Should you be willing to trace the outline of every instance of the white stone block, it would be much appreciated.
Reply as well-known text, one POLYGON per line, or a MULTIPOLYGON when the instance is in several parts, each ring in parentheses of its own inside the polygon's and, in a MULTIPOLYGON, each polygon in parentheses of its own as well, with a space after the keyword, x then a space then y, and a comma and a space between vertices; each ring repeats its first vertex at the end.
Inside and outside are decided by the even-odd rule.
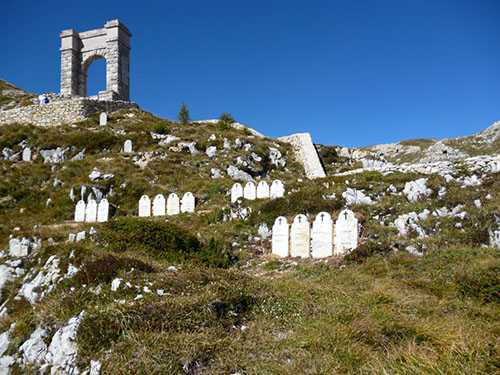
POLYGON ((243 195, 244 198, 250 200, 255 200, 256 198, 256 190, 255 185, 251 182, 247 182, 244 188, 243 195))
POLYGON ((97 221, 100 222, 107 222, 109 218, 109 203, 107 199, 103 198, 101 200, 98 205, 97 212, 97 221))
POLYGON ((279 180, 274 180, 271 185, 270 190, 270 197, 271 199, 283 197, 285 191, 283 183, 279 180))
POLYGON ((156 195, 153 201, 153 206, 152 213, 153 211, 153 216, 164 216, 166 212, 166 203, 165 198, 163 194, 160 194, 156 195))
POLYGON ((286 218, 281 216, 276 219, 272 229, 272 253, 277 255, 281 257, 287 257, 290 255, 289 248, 289 225, 286 218))
POLYGON ((97 220, 97 204, 95 200, 93 199, 91 199, 88 203, 86 208, 85 215, 85 222, 96 222, 97 220))
POLYGON ((258 185, 256 191, 256 195, 257 199, 265 199, 270 197, 270 192, 268 183, 265 181, 260 181, 258 185))
POLYGON ((356 249, 358 242, 358 221, 355 216, 353 211, 348 210, 341 211, 337 220, 335 224, 334 251, 335 255, 342 255, 351 250, 356 249))
POLYGON ((131 153, 133 150, 132 146, 132 142, 131 140, 127 140, 124 142, 124 146, 123 149, 125 153, 131 153))
POLYGON ((103 126, 107 124, 108 117, 106 113, 104 112, 103 111, 100 115, 100 120, 99 124, 102 126, 103 126))
POLYGON ((291 227, 290 238, 290 255, 293 257, 299 257, 306 258, 310 256, 310 224, 306 216, 302 214, 300 214, 295 217, 291 227))
POLYGON ((333 221, 328 213, 324 212, 320 212, 316 217, 313 223, 312 227, 312 231, 311 235, 312 239, 311 243, 312 247, 311 254, 313 258, 323 258, 328 257, 333 255, 333 221))
POLYGON ((151 202, 149 196, 145 195, 144 195, 140 198, 139 203, 139 217, 150 217, 151 215, 151 202))
POLYGON ((176 215, 180 213, 179 200, 177 194, 173 193, 171 194, 170 194, 167 200, 167 215, 176 215))
POLYGON ((75 210, 74 221, 79 222, 84 222, 85 220, 85 216, 86 206, 85 201, 81 200, 80 199, 77 203, 75 210))
POLYGON ((187 212, 188 213, 193 213, 195 210, 195 199, 194 195, 190 192, 186 192, 183 196, 181 202, 181 212, 183 213, 187 212))
POLYGON ((25 147, 22 153, 22 160, 25 161, 31 161, 31 157, 32 153, 30 148, 29 147, 25 147))
POLYGON ((235 183, 232 188, 231 191, 231 203, 233 203, 237 201, 240 197, 243 197, 243 189, 241 184, 239 183, 235 183))

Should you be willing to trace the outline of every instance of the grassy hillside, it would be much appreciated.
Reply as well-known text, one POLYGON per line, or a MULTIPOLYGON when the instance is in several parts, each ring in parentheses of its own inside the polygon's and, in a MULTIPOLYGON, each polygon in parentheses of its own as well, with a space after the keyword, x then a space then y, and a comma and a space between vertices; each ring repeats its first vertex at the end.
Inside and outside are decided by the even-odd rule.
MULTIPOLYGON (((500 175, 481 174, 482 185, 463 187, 464 169, 448 182, 441 176, 430 176, 427 182, 431 195, 411 203, 402 192, 407 182, 423 177, 417 174, 367 172, 352 176, 307 180, 289 145, 212 123, 182 125, 136 110, 112 113, 107 127, 99 127, 97 116, 83 123, 54 128, 42 128, 25 125, 0 126, 0 147, 19 152, 25 139, 36 155, 32 162, 0 160, 0 249, 8 249, 9 235, 42 238, 42 246, 22 261, 28 274, 6 282, 0 298, 8 312, 0 321, 2 333, 14 323, 5 355, 20 356, 19 348, 38 327, 45 327, 50 336, 70 318, 86 311, 77 335, 79 368, 88 368, 90 360, 102 361, 101 374, 487 374, 500 373, 500 251, 489 247, 489 234, 498 228, 496 220, 500 207, 500 175), (342 195, 349 188, 366 193, 376 203, 351 205, 362 227, 360 246, 346 257, 333 257, 325 260, 277 259, 270 254, 271 242, 257 233, 261 223, 271 227, 276 217, 283 214, 291 222, 296 214, 305 213, 311 222, 320 211, 328 211, 335 219, 347 201, 342 195), (284 198, 230 204, 229 190, 234 182, 225 171, 231 164, 251 174, 256 181, 282 179, 287 192, 284 198), (192 191, 197 199, 196 213, 165 217, 136 218, 139 196, 192 191), (107 195, 115 213, 108 223, 73 223, 73 211, 83 185, 87 196, 94 186, 107 195), (52 256, 59 258, 59 275, 66 275, 74 266, 80 270, 70 277, 58 279, 34 305, 18 294, 23 285, 34 277, 52 256), (401 215, 445 208, 450 211, 457 207, 466 215, 429 215, 417 222, 427 235, 422 238, 412 229, 404 236, 391 224, 401 215), (68 147, 63 163, 44 163, 40 150, 68 147), (286 167, 276 167, 269 158, 269 147, 277 147, 286 159, 286 167), (110 180, 92 181, 88 177, 94 168, 115 175, 110 180), (174 135, 180 139, 164 146, 149 133, 174 135), (86 241, 67 243, 68 234, 86 230, 86 241), (134 152, 128 155, 120 152, 126 139, 132 139, 134 152), (182 142, 196 142, 196 156, 178 144, 182 142), (218 147, 213 159, 204 152, 209 145, 218 147), (224 177, 212 178, 212 168, 218 168, 224 177), (69 160, 84 149, 83 160, 69 160), (122 279, 116 291, 111 290, 112 281, 122 279), (415 248, 423 255, 415 256, 404 249, 415 248), (246 209, 244 218, 228 219, 246 209), (224 148, 224 137, 231 141, 231 148, 224 148), (237 165, 238 157, 249 165, 237 165), (73 187, 76 200, 69 199, 73 187), (445 186, 445 195, 437 194, 445 186)), ((330 173, 357 168, 346 158, 339 157, 330 146, 317 147, 330 173)), ((16 363, 11 374, 35 374, 39 365, 16 363)), ((12 259, 5 254, 2 262, 12 259)))

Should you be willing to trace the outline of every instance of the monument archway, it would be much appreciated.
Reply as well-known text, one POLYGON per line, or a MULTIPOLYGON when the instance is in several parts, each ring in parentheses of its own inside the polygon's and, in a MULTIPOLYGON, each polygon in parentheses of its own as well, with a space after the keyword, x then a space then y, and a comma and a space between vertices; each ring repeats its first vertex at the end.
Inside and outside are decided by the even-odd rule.
POLYGON ((106 90, 98 92, 98 100, 130 100, 129 74, 130 70, 130 40, 131 34, 129 30, 116 19, 105 23, 104 28, 77 33, 72 29, 62 31, 60 35, 61 41, 61 94, 87 96, 87 74, 88 68, 93 61, 103 58, 106 60, 106 90))

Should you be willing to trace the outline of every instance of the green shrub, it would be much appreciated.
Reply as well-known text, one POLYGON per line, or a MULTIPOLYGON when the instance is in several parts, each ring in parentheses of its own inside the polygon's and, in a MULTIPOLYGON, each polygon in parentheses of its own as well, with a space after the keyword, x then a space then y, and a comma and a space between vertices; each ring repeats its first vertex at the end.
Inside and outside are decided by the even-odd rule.
POLYGON ((478 298, 480 300, 484 302, 500 302, 500 264, 494 264, 486 268, 482 268, 472 271, 461 273, 456 273, 455 280, 459 287, 458 291, 460 295, 465 296, 478 298))
POLYGON ((92 261, 84 262, 82 272, 77 273, 77 278, 81 281, 89 284, 93 283, 110 282, 121 271, 127 271, 133 268, 137 269, 140 271, 150 273, 156 271, 153 267, 137 259, 127 258, 118 258, 112 255, 107 255, 103 257, 92 261))
POLYGON ((187 107, 184 102, 183 102, 180 110, 178 114, 178 118, 179 122, 183 125, 187 125, 190 121, 190 116, 189 111, 187 108, 187 107))
POLYGON ((366 259, 374 255, 379 254, 387 254, 391 252, 391 249, 389 245, 384 243, 373 241, 368 241, 361 244, 355 249, 351 251, 344 256, 345 260, 349 262, 362 263, 366 259))
POLYGON ((228 113, 224 113, 226 112, 222 113, 219 119, 218 126, 220 130, 228 130, 231 126, 231 124, 235 122, 234 118, 228 113))
POLYGON ((159 258, 175 262, 186 262, 215 267, 227 267, 229 264, 229 257, 224 253, 222 244, 214 239, 210 240, 209 244, 204 245, 194 236, 183 228, 171 223, 165 223, 136 219, 125 218, 108 222, 100 232, 100 238, 108 243, 112 250, 120 252, 128 249, 139 250, 155 256, 159 258))

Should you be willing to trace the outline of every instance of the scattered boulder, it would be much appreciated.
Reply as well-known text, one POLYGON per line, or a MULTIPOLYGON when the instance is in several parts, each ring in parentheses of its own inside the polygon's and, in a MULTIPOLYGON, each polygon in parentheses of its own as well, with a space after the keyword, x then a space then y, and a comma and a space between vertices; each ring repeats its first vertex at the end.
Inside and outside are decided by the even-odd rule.
POLYGON ((114 174, 108 173, 108 174, 100 172, 97 168, 94 168, 92 172, 88 176, 91 181, 106 180, 114 178, 114 174))
POLYGON ((234 180, 240 180, 248 182, 253 182, 253 179, 251 175, 246 172, 243 171, 234 166, 229 166, 227 169, 227 174, 234 180))
POLYGON ((44 163, 60 163, 64 161, 65 159, 65 153, 71 149, 67 147, 63 149, 60 147, 55 148, 57 149, 41 150, 40 149, 40 154, 44 160, 44 163))
POLYGON ((211 168, 211 178, 214 179, 219 178, 223 178, 223 176, 221 172, 218 168, 211 168))
POLYGON ((426 183, 428 178, 421 178, 414 181, 407 182, 403 191, 407 198, 410 202, 414 202, 424 197, 429 196, 432 192, 432 190, 427 188, 426 183))
POLYGON ((365 195, 362 191, 351 188, 347 188, 346 192, 343 193, 342 196, 346 201, 346 205, 348 206, 356 204, 366 204, 370 205, 376 203, 369 196, 365 195))
POLYGON ((211 146, 207 148, 206 151, 207 156, 212 159, 215 158, 216 154, 217 147, 213 146, 211 146))

